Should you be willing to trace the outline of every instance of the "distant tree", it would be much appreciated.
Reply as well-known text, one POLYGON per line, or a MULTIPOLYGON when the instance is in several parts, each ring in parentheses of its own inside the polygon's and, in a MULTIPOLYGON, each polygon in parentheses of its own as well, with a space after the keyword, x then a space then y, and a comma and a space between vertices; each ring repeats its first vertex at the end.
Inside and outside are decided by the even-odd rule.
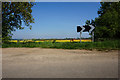
POLYGON ((28 2, 3 2, 2 5, 2 37, 3 41, 10 39, 12 36, 12 35, 11 31, 15 31, 17 29, 24 29, 24 27, 22 27, 22 23, 26 24, 24 25, 27 26, 31 29, 31 27, 32 27, 30 23, 34 23, 34 19, 31 14, 32 13, 32 9, 31 8, 33 7, 34 3, 28 2))

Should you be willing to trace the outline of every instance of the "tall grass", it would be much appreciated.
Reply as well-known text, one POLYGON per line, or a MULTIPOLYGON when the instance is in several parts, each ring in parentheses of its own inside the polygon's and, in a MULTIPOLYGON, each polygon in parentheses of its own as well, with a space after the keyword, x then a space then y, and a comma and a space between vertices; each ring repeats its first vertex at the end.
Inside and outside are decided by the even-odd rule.
POLYGON ((109 41, 105 41, 99 42, 101 41, 97 42, 86 42, 82 43, 76 42, 77 43, 73 42, 54 42, 56 43, 48 42, 40 42, 34 43, 36 42, 31 42, 19 43, 21 42, 15 43, 14 42, 6 43, 2 44, 3 49, 4 48, 13 47, 19 47, 17 48, 23 47, 27 47, 32 48, 37 47, 46 48, 50 48, 65 49, 86 49, 93 50, 91 49, 104 50, 115 50, 120 49, 120 45, 119 40, 107 40, 109 41))

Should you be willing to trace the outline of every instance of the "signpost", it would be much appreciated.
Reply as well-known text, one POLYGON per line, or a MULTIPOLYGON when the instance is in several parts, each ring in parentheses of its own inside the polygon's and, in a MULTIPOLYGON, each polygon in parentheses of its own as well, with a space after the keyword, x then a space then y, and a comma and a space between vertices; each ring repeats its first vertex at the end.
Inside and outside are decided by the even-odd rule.
POLYGON ((86 29, 82 32, 87 32, 91 33, 94 29, 95 27, 91 25, 84 25, 86 26, 82 26, 86 29))
POLYGON ((80 41, 81 43, 81 38, 82 32, 86 29, 82 26, 77 26, 77 32, 80 32, 80 41))
POLYGON ((80 41, 81 43, 81 38, 82 32, 80 32, 80 41))
POLYGON ((94 32, 93 31, 95 27, 91 25, 86 25, 84 26, 77 26, 77 32, 80 32, 80 43, 81 41, 81 36, 82 32, 87 32, 91 33, 92 31, 92 40, 94 43, 94 32))

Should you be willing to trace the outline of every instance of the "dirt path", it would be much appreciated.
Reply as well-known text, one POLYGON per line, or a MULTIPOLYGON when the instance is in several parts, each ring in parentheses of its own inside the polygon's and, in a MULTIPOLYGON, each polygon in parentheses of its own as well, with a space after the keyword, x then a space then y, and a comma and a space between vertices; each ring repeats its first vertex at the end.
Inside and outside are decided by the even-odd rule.
POLYGON ((4 48, 2 49, 3 57, 3 77, 6 78, 117 78, 118 76, 118 52, 116 51, 105 52, 97 51, 79 50, 71 50, 57 49, 53 49, 35 48, 4 48))

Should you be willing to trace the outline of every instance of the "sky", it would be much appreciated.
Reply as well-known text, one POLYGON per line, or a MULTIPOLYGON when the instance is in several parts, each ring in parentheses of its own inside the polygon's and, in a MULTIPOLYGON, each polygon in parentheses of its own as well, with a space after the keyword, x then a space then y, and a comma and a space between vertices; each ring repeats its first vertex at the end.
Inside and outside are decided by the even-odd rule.
MULTIPOLYGON (((56 38, 60 39, 67 38, 79 38, 80 34, 81 33, 77 33, 77 25, 85 25, 85 21, 88 20, 94 19, 99 16, 98 15, 97 12, 100 6, 100 3, 98 2, 36 2, 36 6, 35 4, 32 8, 32 15, 35 20, 34 23, 30 24, 32 25, 32 29, 31 30, 27 27, 24 28, 26 29, 20 30, 16 30, 13 34, 12 38, 15 39, 47 39, 56 38)), ((81 36, 85 38, 90 37, 90 36, 88 32, 83 32, 81 36)), ((26 25, 21 25, 24 26, 26 25)))
MULTIPOLYGON (((33 0, 33 1, 36 1, 36 2, 100 2, 100 1, 106 1, 106 0, 33 0)), ((32 0, 31 0, 32 1, 32 0)))

